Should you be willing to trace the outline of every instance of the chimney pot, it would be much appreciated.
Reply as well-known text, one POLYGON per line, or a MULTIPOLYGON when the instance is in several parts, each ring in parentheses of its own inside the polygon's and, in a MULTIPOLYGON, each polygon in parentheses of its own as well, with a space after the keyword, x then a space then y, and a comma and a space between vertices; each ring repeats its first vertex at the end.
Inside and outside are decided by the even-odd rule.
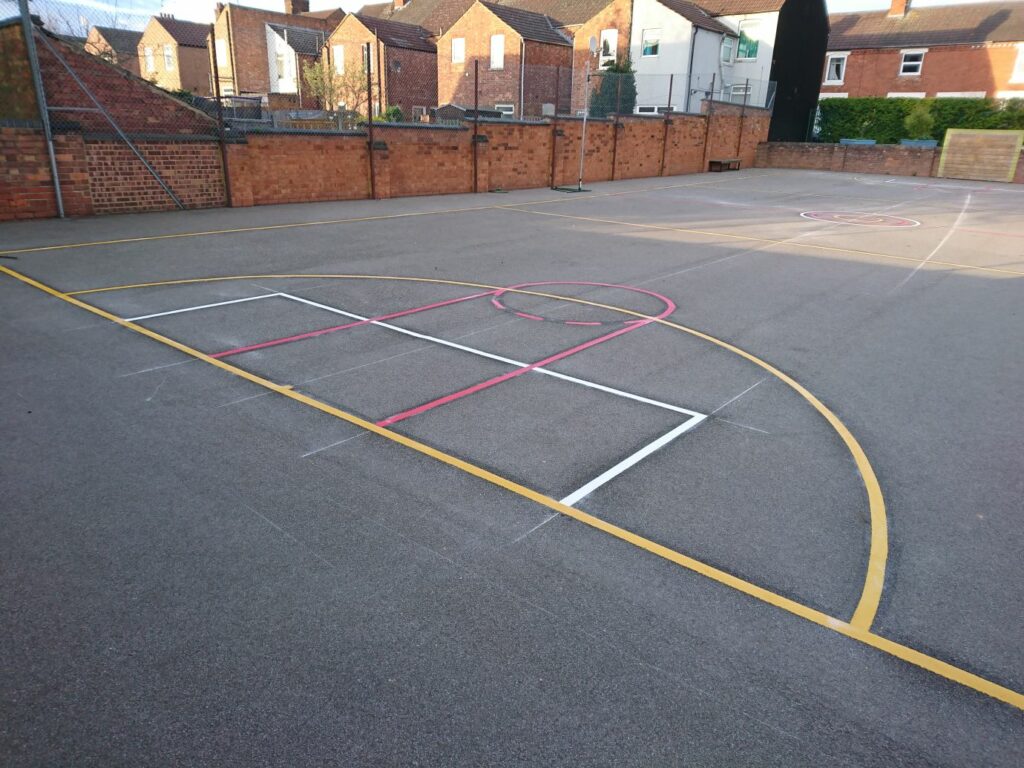
POLYGON ((309 0, 284 0, 284 13, 291 15, 295 15, 309 12, 309 0))
POLYGON ((892 0, 890 8, 887 14, 888 17, 895 17, 904 18, 909 10, 910 10, 911 0, 892 0))

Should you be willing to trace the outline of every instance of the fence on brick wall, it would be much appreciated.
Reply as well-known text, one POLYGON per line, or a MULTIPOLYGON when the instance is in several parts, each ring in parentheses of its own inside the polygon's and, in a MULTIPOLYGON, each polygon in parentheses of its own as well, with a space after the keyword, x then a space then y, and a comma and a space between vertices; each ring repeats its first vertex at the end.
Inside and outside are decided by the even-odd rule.
MULTIPOLYGON (((26 1, 0 0, 0 7, 22 12, 0 22, 0 144, 5 160, 0 173, 0 219, 463 192, 532 187, 581 185, 586 182, 703 171, 712 157, 739 157, 750 166, 757 142, 765 138, 770 113, 762 108, 769 98, 746 82, 741 95, 697 78, 684 78, 690 104, 674 90, 675 77, 593 74, 560 64, 519 64, 502 70, 471 62, 446 87, 451 98, 440 106, 411 87, 416 68, 395 60, 355 72, 363 100, 338 92, 318 95, 308 86, 300 94, 221 94, 210 25, 176 23, 134 10, 122 16, 71 0, 31 0, 32 18, 23 12, 26 1), (211 68, 191 89, 170 87, 169 73, 184 72, 189 55, 211 68), (647 109, 640 99, 667 84, 665 104, 647 109)), ((320 62, 306 62, 306 71, 324 71, 331 63, 328 45, 320 62)))

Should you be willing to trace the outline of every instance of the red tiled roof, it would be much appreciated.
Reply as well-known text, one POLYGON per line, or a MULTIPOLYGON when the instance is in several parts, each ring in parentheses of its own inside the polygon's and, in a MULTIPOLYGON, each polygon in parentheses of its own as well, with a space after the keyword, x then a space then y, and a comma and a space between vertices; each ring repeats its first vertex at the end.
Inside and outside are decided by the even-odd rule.
POLYGON ((209 25, 176 19, 172 17, 158 16, 154 17, 175 41, 181 46, 187 47, 206 48, 210 29, 209 25))
POLYGON ((489 2, 480 3, 516 31, 524 39, 538 42, 562 45, 571 45, 571 41, 557 30, 551 18, 545 15, 508 6, 489 2))
POLYGON ((970 44, 989 42, 1024 42, 1024 2, 1001 2, 913 8, 903 17, 889 17, 886 11, 858 13, 834 14, 829 17, 831 32, 828 46, 829 50, 970 44))
POLYGON ((691 22, 696 27, 702 28, 717 33, 735 35, 733 31, 720 22, 711 18, 707 11, 686 0, 658 0, 659 3, 691 22))

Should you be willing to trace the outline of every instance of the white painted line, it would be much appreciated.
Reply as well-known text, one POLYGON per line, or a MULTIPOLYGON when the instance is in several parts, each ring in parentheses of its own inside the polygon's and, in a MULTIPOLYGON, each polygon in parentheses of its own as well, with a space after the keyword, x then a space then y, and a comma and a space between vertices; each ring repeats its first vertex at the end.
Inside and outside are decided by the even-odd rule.
POLYGON ((544 520, 516 538, 511 543, 516 544, 551 521, 561 514, 557 512, 546 517, 544 520))
MULTIPOLYGON (((627 399, 661 408, 693 417, 705 417, 698 412, 609 387, 544 368, 539 366, 532 371, 627 399)), ((490 359, 519 368, 525 367, 529 364, 443 339, 416 332, 380 321, 370 321, 369 323, 389 330, 490 359)), ((280 296, 360 321, 366 321, 370 319, 359 315, 281 292, 280 296)))
POLYGON ((711 414, 712 415, 716 414, 723 409, 742 397, 765 381, 769 377, 764 377, 740 393, 716 408, 711 414))
POLYGON ((318 453, 343 444, 370 433, 366 431, 363 431, 349 437, 306 453, 301 456, 303 458, 309 457, 318 453))
POLYGON ((267 294, 226 301, 178 309, 169 311, 122 319, 129 322, 134 322, 158 317, 183 313, 205 309, 263 299, 283 295, 278 293, 267 294))
POLYGON ((963 204, 961 211, 946 234, 924 260, 920 261, 911 273, 909 274, 897 285, 895 290, 901 288, 919 272, 946 243, 954 234, 961 223, 967 211, 972 199, 972 193, 968 193, 963 204))
POLYGON ((574 492, 561 499, 561 503, 568 506, 572 506, 605 484, 666 445, 679 436, 692 429, 708 417, 702 415, 696 415, 604 472, 574 492))

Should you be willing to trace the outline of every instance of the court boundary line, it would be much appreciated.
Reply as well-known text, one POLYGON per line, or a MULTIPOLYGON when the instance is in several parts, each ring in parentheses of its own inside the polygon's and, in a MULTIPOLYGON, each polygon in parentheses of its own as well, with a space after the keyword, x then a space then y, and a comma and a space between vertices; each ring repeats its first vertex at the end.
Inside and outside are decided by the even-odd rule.
POLYGON ((127 318, 121 318, 129 322, 136 322, 144 320, 202 310, 235 304, 282 296, 280 293, 268 293, 254 296, 236 299, 182 308, 161 312, 127 318))
MULTIPOLYGON (((415 440, 377 425, 233 365, 213 358, 172 339, 133 323, 0 264, 0 272, 45 293, 253 383, 353 424, 524 497, 680 566, 761 601, 989 697, 1024 711, 1024 695, 963 669, 874 633, 869 629, 833 617, 657 543, 514 482, 415 440)), ((819 402, 814 396, 780 371, 726 342, 666 320, 659 320, 661 324, 678 329, 732 350, 785 380, 812 403, 819 402)), ((521 290, 527 294, 575 301, 629 314, 640 314, 629 310, 568 297, 521 290)), ((426 278, 404 278, 411 280, 491 288, 485 285, 426 278)), ((843 426, 832 413, 832 420, 843 426)))
MULTIPOLYGON (((888 547, 887 521, 883 494, 871 464, 859 443, 843 422, 812 393, 795 380, 774 366, 741 348, 698 330, 661 318, 653 322, 681 331, 731 352, 761 368, 791 388, 815 409, 830 425, 844 443, 858 470, 867 495, 870 526, 870 544, 864 586, 851 623, 865 630, 870 628, 878 609, 884 584, 888 547)), ((479 289, 502 290, 494 286, 474 282, 422 277, 335 274, 301 274, 245 275, 179 279, 90 289, 64 294, 69 296, 139 288, 237 280, 291 279, 320 279, 385 280, 454 285, 479 289)), ((603 309, 643 319, 651 319, 647 315, 632 310, 574 297, 517 288, 514 293, 571 302, 603 309)))

